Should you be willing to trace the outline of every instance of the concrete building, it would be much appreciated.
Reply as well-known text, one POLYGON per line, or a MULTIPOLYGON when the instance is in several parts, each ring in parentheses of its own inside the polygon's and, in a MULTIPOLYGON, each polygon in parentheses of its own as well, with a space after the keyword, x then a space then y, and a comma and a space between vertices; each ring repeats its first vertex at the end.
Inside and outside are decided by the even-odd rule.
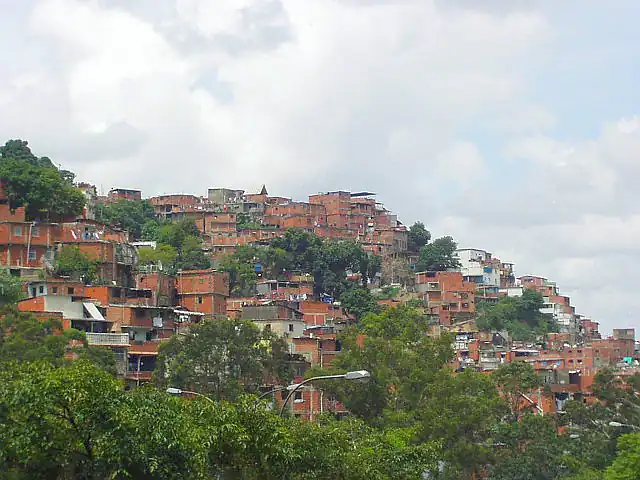
POLYGON ((141 191, 134 189, 116 188, 112 188, 108 193, 107 199, 110 201, 126 200, 139 201, 142 199, 141 191))
POLYGON ((291 307, 281 304, 269 304, 267 305, 252 305, 244 306, 242 312, 242 318, 253 322, 261 328, 271 331, 280 336, 287 339, 291 339, 302 336, 306 327, 303 318, 303 313, 291 307))
POLYGON ((461 265, 459 270, 462 274, 464 280, 478 284, 494 287, 501 287, 501 276, 502 264, 499 260, 492 257, 491 253, 477 249, 458 249, 456 252, 461 265))

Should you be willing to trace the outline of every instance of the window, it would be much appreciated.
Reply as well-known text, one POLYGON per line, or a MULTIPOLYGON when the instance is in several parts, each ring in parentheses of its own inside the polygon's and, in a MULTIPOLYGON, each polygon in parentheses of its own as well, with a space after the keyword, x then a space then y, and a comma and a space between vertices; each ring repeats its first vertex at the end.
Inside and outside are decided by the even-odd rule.
POLYGON ((73 295, 74 293, 74 288, 72 287, 68 287, 67 290, 67 294, 69 295, 73 295))
POLYGON ((303 396, 301 391, 296 391, 294 394, 294 401, 297 402, 303 402, 303 396))
POLYGON ((37 259, 37 255, 36 251, 32 250, 30 250, 28 254, 28 260, 30 261, 34 261, 37 259))
POLYGON ((56 287, 52 287, 52 292, 53 294, 57 294, 58 292, 58 288, 56 287))
POLYGON ((203 302, 203 298, 202 296, 198 296, 197 299, 198 304, 202 304, 203 302))
POLYGON ((294 330, 294 326, 293 324, 289 324, 288 328, 289 332, 293 332, 294 330))
POLYGON ((21 226, 18 226, 14 227, 14 235, 17 236, 21 236, 22 234, 22 228, 21 226))
POLYGON ((31 233, 33 237, 39 237, 40 235, 40 228, 38 227, 32 227, 32 229, 31 233))
POLYGON ((42 285, 38 287, 40 288, 38 289, 40 294, 43 294, 44 292, 44 286, 42 285))

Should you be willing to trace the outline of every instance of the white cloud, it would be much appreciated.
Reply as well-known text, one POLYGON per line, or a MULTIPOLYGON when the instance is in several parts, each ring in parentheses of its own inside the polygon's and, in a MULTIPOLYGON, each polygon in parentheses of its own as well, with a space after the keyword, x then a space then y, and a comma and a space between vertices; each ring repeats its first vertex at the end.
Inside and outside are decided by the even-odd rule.
MULTIPOLYGON (((581 313, 599 318, 608 332, 615 326, 638 326, 636 314, 640 306, 633 280, 640 260, 640 204, 635 200, 638 178, 637 172, 640 156, 640 132, 635 117, 605 124, 599 139, 583 141, 563 141, 541 136, 525 138, 510 146, 506 152, 527 162, 528 173, 510 193, 494 193, 489 200, 491 207, 487 213, 486 203, 479 205, 470 204, 463 199, 458 202, 456 214, 444 219, 437 229, 453 232, 465 246, 484 247, 506 260, 515 262, 519 274, 534 273, 553 279, 570 295, 581 313)), ((477 197, 485 191, 477 187, 469 196, 477 197)))
MULTIPOLYGON (((213 185, 257 190, 265 182, 271 192, 301 198, 315 191, 330 189, 370 189, 406 220, 424 219, 437 234, 453 233, 466 246, 481 246, 518 263, 518 272, 535 271, 576 289, 576 302, 613 323, 617 312, 597 299, 593 270, 603 269, 612 252, 634 255, 640 221, 635 200, 635 179, 640 175, 638 121, 635 117, 617 122, 615 117, 593 119, 604 128, 599 138, 563 136, 555 132, 563 127, 562 111, 537 91, 547 65, 563 25, 533 2, 445 0, 136 0, 35 0, 18 8, 0 5, 0 32, 11 32, 16 46, 2 45, 11 60, 0 65, 0 138, 27 138, 37 153, 45 154, 105 189, 120 185, 142 188, 147 195, 177 191, 203 193, 213 185)), ((613 286, 627 293, 626 282, 611 280, 613 286)))

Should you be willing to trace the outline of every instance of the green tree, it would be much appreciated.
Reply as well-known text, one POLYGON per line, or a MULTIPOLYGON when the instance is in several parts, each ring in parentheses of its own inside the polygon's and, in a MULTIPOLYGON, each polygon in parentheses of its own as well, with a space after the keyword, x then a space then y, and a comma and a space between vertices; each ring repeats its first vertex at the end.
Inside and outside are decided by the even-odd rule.
POLYGON ((408 250, 411 252, 418 253, 422 247, 428 244, 431 239, 431 234, 425 227, 424 223, 420 222, 416 222, 408 229, 408 250))
POLYGON ((96 281, 98 273, 99 261, 95 260, 90 260, 87 254, 83 253, 77 246, 67 245, 60 250, 57 257, 55 273, 60 276, 68 276, 78 280, 83 280, 89 282, 96 281))
POLYGON ((31 314, 22 312, 13 307, 5 307, 0 322, 0 366, 12 362, 25 362, 46 361, 57 366, 67 364, 66 353, 75 353, 78 358, 87 360, 103 370, 116 375, 116 363, 115 354, 106 348, 88 346, 84 333, 75 329, 62 330, 62 322, 57 318, 39 319, 31 314))
POLYGON ((354 315, 357 320, 362 318, 369 313, 376 313, 380 311, 380 308, 376 300, 368 289, 360 288, 354 288, 344 292, 340 297, 341 306, 343 307, 348 314, 354 315))
POLYGON ((636 433, 622 435, 618 440, 618 453, 612 464, 606 470, 604 480, 638 480, 640 473, 640 434, 636 433))
POLYGON ((198 402, 188 403, 154 390, 136 390, 127 394, 118 380, 87 362, 78 361, 68 366, 56 368, 47 363, 14 364, 0 372, 0 468, 6 472, 12 472, 14 478, 37 479, 96 478, 160 478, 179 479, 208 478, 207 432, 189 418, 198 415, 198 402))
POLYGON ((155 247, 157 248, 144 247, 139 249, 138 252, 139 263, 143 265, 158 264, 169 267, 173 265, 178 255, 178 253, 176 249, 170 245, 160 244, 155 247))
POLYGON ((18 207, 25 206, 27 219, 60 220, 77 217, 82 213, 85 203, 85 195, 72 185, 73 176, 70 172, 58 170, 47 157, 36 158, 29 148, 27 142, 20 140, 9 140, 0 150, 0 177, 3 182, 3 187, 9 201, 10 208, 15 211, 18 207))
POLYGON ((511 417, 515 422, 520 414, 524 402, 523 395, 529 395, 543 384, 531 365, 527 363, 518 361, 514 361, 503 364, 493 373, 491 377, 504 398, 509 409, 511 417))
POLYGON ((397 306, 399 307, 385 309, 378 314, 372 314, 364 315, 359 326, 361 332, 368 336, 382 338, 389 340, 397 339, 408 342, 421 338, 427 333, 429 326, 429 322, 427 317, 421 314, 417 310, 404 306, 397 306))
POLYGON ((380 315, 366 315, 361 323, 362 330, 352 330, 343 337, 342 354, 333 361, 330 372, 347 371, 358 369, 365 369, 372 373, 366 388, 346 382, 328 383, 322 386, 337 396, 350 412, 373 424, 390 426, 395 425, 400 426, 413 417, 420 406, 425 400, 429 386, 437 376, 440 370, 452 357, 451 339, 445 335, 439 338, 431 338, 426 333, 424 317, 406 308, 384 310, 380 315))
POLYGON ((540 310, 544 303, 542 294, 530 289, 525 289, 521 297, 502 297, 498 303, 490 305, 484 305, 476 321, 479 330, 507 330, 515 340, 534 340, 539 336, 543 336, 549 332, 557 331, 558 327, 551 316, 542 314, 540 310))
POLYGON ((259 223, 255 222, 248 213, 238 213, 236 217, 236 228, 238 231, 243 230, 256 230, 262 227, 259 223))
POLYGON ((504 404, 490 378, 485 375, 469 371, 454 375, 447 369, 442 369, 427 388, 425 398, 416 413, 419 427, 418 438, 421 441, 440 443, 443 448, 442 460, 447 464, 447 475, 469 478, 475 473, 480 473, 486 464, 490 462, 494 449, 490 444, 491 428, 499 422, 504 412, 504 404))
POLYGON ((205 321, 191 327, 186 334, 172 337, 168 342, 162 344, 155 374, 156 382, 209 394, 218 399, 234 400, 245 391, 255 392, 267 379, 285 379, 289 376, 286 364, 286 349, 278 344, 283 341, 275 338, 268 332, 262 332, 253 323, 235 319, 205 321), (269 365, 269 371, 264 370, 269 365))
POLYGON ((580 469, 579 465, 570 457, 566 455, 568 443, 572 441, 567 437, 558 435, 553 418, 530 414, 526 414, 519 422, 503 423, 496 424, 493 432, 492 443, 497 444, 495 465, 490 469, 489 478, 500 480, 520 479, 525 480, 540 480, 561 478, 576 473, 575 469, 580 469))
POLYGON ((457 268, 460 264, 456 252, 457 248, 457 244, 451 236, 447 236, 436 239, 432 242, 421 247, 419 261, 416 268, 420 271, 444 271, 451 268, 457 268))
POLYGON ((81 332, 72 329, 62 332, 62 326, 61 321, 54 318, 45 320, 40 320, 30 314, 21 312, 14 308, 6 309, 0 323, 0 364, 12 361, 25 362, 45 360, 54 364, 62 364, 65 360, 64 356, 67 351, 70 340, 83 340, 84 336, 81 332))
POLYGON ((178 255, 175 262, 175 268, 178 270, 191 270, 206 269, 211 267, 211 262, 202 249, 203 243, 201 237, 191 236, 187 236, 178 251, 178 255))
POLYGON ((634 378, 629 378, 625 381, 617 376, 610 369, 603 369, 596 374, 591 390, 598 401, 586 404, 579 400, 570 400, 567 405, 566 412, 561 418, 564 424, 576 437, 570 444, 571 455, 590 468, 599 471, 604 470, 613 460, 616 454, 617 440, 621 435, 634 431, 627 427, 609 427, 609 421, 615 421, 625 425, 640 425, 640 400, 637 396, 633 387, 634 378))
POLYGON ((218 264, 218 269, 229 274, 229 284, 231 294, 237 296, 251 296, 254 292, 256 283, 258 278, 255 269, 256 264, 259 262, 259 252, 257 248, 252 246, 238 246, 234 254, 223 257, 218 264))
POLYGON ((0 268, 0 308, 7 305, 15 304, 24 297, 24 291, 23 293, 22 283, 19 278, 12 276, 7 268, 0 268))
POLYGON ((203 250, 203 243, 198 227, 192 219, 187 219, 172 223, 167 223, 159 225, 150 220, 143 227, 141 235, 147 239, 157 242, 155 254, 144 250, 142 259, 143 263, 153 263, 161 261, 165 270, 175 273, 179 270, 207 269, 211 267, 211 262, 203 250))
POLYGON ((141 239, 148 241, 158 241, 159 236, 160 232, 161 224, 158 220, 148 220, 141 226, 141 239))
POLYGON ((129 232, 133 240, 137 240, 142 237, 143 227, 149 222, 156 222, 156 218, 153 206, 146 200, 137 201, 121 199, 110 203, 98 204, 96 208, 96 219, 100 221, 120 228, 129 232))

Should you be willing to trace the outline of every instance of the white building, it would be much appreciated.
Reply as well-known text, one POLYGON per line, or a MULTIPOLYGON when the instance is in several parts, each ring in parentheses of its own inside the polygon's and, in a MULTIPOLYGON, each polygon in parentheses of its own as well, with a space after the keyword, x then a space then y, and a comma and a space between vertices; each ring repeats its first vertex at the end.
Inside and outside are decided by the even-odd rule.
POLYGON ((460 270, 465 280, 479 284, 500 287, 500 264, 493 261, 491 253, 477 249, 459 249, 456 251, 460 264, 460 270))

